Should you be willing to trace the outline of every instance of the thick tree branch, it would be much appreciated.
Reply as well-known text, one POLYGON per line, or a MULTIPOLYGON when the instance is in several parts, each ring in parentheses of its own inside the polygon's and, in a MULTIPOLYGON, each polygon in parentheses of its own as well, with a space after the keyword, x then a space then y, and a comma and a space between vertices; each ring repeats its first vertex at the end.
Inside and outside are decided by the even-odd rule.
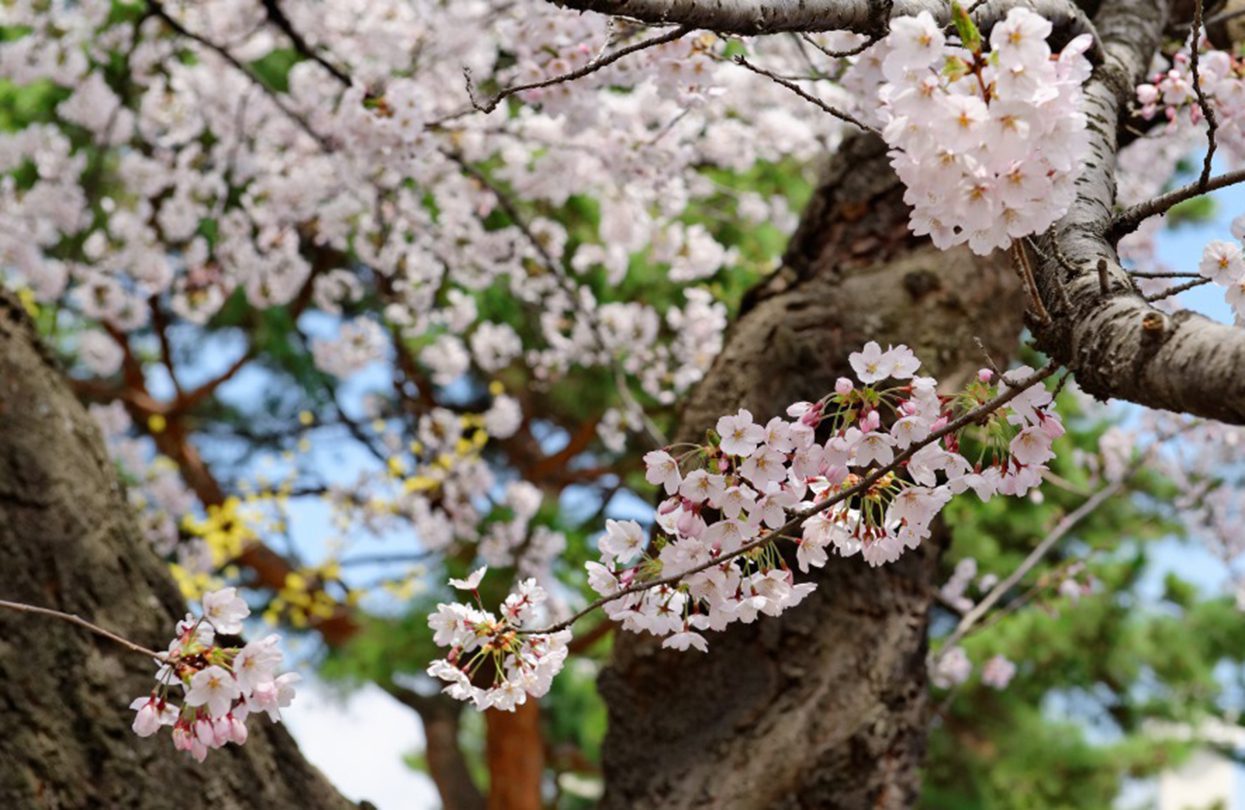
MULTIPOLYGON (((1113 218, 1118 124, 1137 82, 1145 75, 1166 21, 1167 4, 1160 1, 1115 0, 1104 4, 1096 19, 1108 56, 1086 85, 1086 104, 1091 136, 1090 154, 1078 183, 1078 195, 1066 216, 1039 241, 1046 254, 1064 256, 1064 261, 1048 258, 1034 269, 1043 298, 1053 317, 1049 325, 1033 325, 1039 348, 1071 368, 1083 390, 1100 398, 1118 397, 1150 407, 1188 413, 1238 424, 1245 423, 1245 332, 1185 311, 1169 317, 1146 302, 1119 261, 1110 237, 1121 222, 1135 214, 1113 218)), ((1191 192, 1185 188, 1148 205, 1160 213, 1167 201, 1191 192)), ((1207 184, 1209 190, 1240 179, 1226 175, 1207 184)))
MULTIPOLYGON (((943 0, 790 0, 549 0, 560 7, 635 19, 651 24, 678 24, 730 34, 749 35, 795 32, 849 31, 874 36, 885 31, 891 18, 928 12, 945 25, 950 20, 950 4, 943 0)), ((1030 0, 1021 4, 1011 0, 990 0, 979 5, 974 15, 980 20, 987 21, 1002 17, 1012 6, 1023 5, 1052 20, 1059 29, 1074 21, 1082 31, 1085 18, 1076 5, 1066 0, 1030 0)))

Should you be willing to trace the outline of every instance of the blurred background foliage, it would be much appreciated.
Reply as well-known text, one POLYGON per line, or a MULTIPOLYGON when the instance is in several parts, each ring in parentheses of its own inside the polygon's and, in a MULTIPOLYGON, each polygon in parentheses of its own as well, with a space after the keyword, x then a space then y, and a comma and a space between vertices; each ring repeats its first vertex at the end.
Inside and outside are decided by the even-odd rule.
MULTIPOLYGON (((998 653, 1017 663, 1018 673, 1004 691, 983 685, 977 673, 958 689, 935 690, 922 807, 932 810, 1023 810, 1109 807, 1127 780, 1154 774, 1187 756, 1190 745, 1155 732, 1155 723, 1191 724, 1240 710, 1242 701, 1245 624, 1231 598, 1211 595, 1156 563, 1156 551, 1186 542, 1166 503, 1174 488, 1158 475, 1142 472, 1127 497, 1114 498, 1083 521, 999 606, 998 615, 968 637, 965 648, 976 669, 998 653), (1093 591, 1075 600, 1058 594, 1072 562, 1082 560, 1093 591)), ((319 423, 332 423, 337 393, 332 379, 316 369, 297 320, 283 308, 255 310, 240 291, 203 330, 172 327, 174 362, 191 370, 216 340, 248 342, 265 375, 242 399, 221 394, 202 403, 193 415, 194 434, 220 479, 239 483, 254 477, 254 458, 266 452, 294 452, 301 437, 300 414, 310 410, 319 423)), ((1095 486, 1081 460, 1097 453, 1099 436, 1127 413, 1109 414, 1065 390, 1060 405, 1070 432, 1060 440, 1053 468, 1062 484, 1044 486, 1042 499, 955 499, 945 513, 955 541, 943 561, 944 582, 962 559, 973 558, 981 574, 1007 575, 1058 520, 1081 503, 1095 486)), ((321 676, 345 691, 366 683, 428 690, 420 673, 438 655, 425 616, 448 598, 443 575, 464 575, 472 560, 451 557, 408 597, 391 595, 364 619, 365 628, 348 646, 312 654, 321 676)), ((581 621, 576 638, 587 639, 542 705, 550 785, 562 810, 590 807, 599 783, 599 758, 607 717, 594 681, 610 655, 610 634, 598 631, 599 615, 581 621)), ((734 316, 746 291, 775 267, 786 245, 783 231, 770 225, 749 226, 737 212, 740 193, 781 196, 798 212, 811 194, 816 172, 805 166, 761 163, 747 172, 704 171, 719 193, 692 205, 682 219, 703 226, 739 258, 708 285, 734 316)), ((594 539, 605 515, 641 509, 655 498, 634 453, 603 454, 615 472, 600 489, 569 488, 533 521, 566 534, 567 548, 557 570, 566 589, 591 597, 578 571, 595 556, 594 539)), ((498 375, 506 390, 520 393, 551 447, 617 403, 615 387, 599 371, 575 372, 551 384, 536 384, 516 364, 498 375)), ((678 302, 682 285, 669 282, 664 267, 636 258, 624 283, 614 288, 600 271, 582 276, 601 300, 642 300, 663 309, 678 302)), ((0 131, 48 121, 69 91, 44 83, 20 88, 0 80, 0 131)), ((518 203, 524 216, 554 219, 566 228, 570 246, 594 239, 599 218, 595 200, 573 196, 561 207, 518 203)), ((481 314, 534 339, 535 315, 498 285, 474 293, 481 314)), ((42 333, 72 369, 74 320, 53 307, 34 310, 42 333)), ((484 783, 483 722, 469 711, 463 715, 462 741, 475 775, 484 783)), ((297 54, 280 50, 251 66, 271 87, 282 89, 297 54)), ((88 153, 99 179, 93 195, 97 206, 108 194, 109 157, 80 132, 74 146, 88 153)), ((959 617, 944 604, 931 616, 931 646, 936 651, 959 617)), ((1169 222, 1204 222, 1214 214, 1208 201, 1196 200, 1173 209, 1169 222)), ((465 401, 480 394, 490 381, 476 379, 459 393, 465 401)), ((354 311, 380 310, 384 304, 373 294, 354 305, 354 311)), ((498 229, 512 222, 500 208, 488 223, 498 229)), ((678 412, 672 407, 657 422, 669 431, 678 412)), ((125 76, 112 75, 113 90, 126 96, 125 76)), ((117 13, 137 16, 137 5, 117 3, 117 13)), ((423 768, 423 752, 410 751, 410 767, 423 768)), ((68 241, 60 250, 71 258, 83 247, 68 241)), ((498 575, 485 584, 500 589, 509 578, 498 575)), ((483 593, 486 604, 501 598, 500 593, 483 593)), ((20 185, 30 167, 13 172, 20 185)), ((365 278, 365 288, 375 291, 377 279, 365 278)))

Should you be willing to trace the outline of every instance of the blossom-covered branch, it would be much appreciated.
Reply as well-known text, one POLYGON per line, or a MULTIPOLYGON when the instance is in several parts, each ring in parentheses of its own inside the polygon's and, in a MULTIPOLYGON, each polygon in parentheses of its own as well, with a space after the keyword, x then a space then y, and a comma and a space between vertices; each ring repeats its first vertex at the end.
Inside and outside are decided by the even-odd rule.
MULTIPOLYGON (((572 624, 600 607, 625 629, 666 636, 665 647, 707 649, 699 630, 721 629, 733 621, 751 621, 760 613, 775 615, 799 603, 815 586, 796 583, 773 543, 780 538, 796 539, 800 570, 826 565, 829 546, 845 557, 859 552, 872 566, 892 561, 928 536, 930 521, 953 494, 971 488, 983 499, 998 493, 1021 495, 1038 484, 1054 438, 1063 432, 1057 417, 1047 411, 1052 395, 1038 385, 1058 368, 1052 364, 993 389, 988 369, 961 396, 939 397, 932 378, 914 376, 920 364, 905 346, 883 350, 873 342, 851 358, 863 388, 843 378, 834 393, 815 403, 795 403, 788 411, 791 423, 777 416, 762 428, 746 410, 720 419, 707 447, 690 447, 677 458, 664 449, 646 455, 647 478, 671 496, 658 507, 658 521, 664 536, 646 553, 641 527, 632 521, 609 521, 601 543, 602 563, 588 563, 589 584, 603 596, 572 615, 547 627, 531 627, 547 593, 529 579, 504 601, 500 619, 480 605, 442 604, 429 620, 437 643, 451 648, 447 659, 433 663, 428 673, 449 682, 447 694, 486 707, 513 709, 528 697, 544 695, 565 658, 572 624), (963 429, 982 424, 985 441, 976 466, 959 455, 963 429), (684 474, 679 459, 697 459, 705 466, 684 474), (823 445, 815 441, 815 432, 829 426, 832 437, 823 445), (894 389, 875 385, 886 379, 913 380, 894 389), (880 423, 883 410, 896 421, 885 431, 880 423), (992 416, 1009 405, 1006 421, 992 416), (905 469, 912 483, 895 477, 905 469), (787 533, 803 528, 799 540, 787 533)), ((475 592, 487 569, 481 568, 466 580, 451 580, 453 586, 475 592)))

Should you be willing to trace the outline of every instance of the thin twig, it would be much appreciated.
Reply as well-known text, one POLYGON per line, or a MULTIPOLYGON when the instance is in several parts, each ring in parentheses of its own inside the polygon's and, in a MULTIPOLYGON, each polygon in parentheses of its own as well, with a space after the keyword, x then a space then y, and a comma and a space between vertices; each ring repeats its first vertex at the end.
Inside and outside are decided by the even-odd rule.
POLYGON ((847 123, 853 124, 859 128, 876 134, 880 134, 878 130, 862 122, 853 116, 828 104, 819 98, 807 92, 796 84, 766 69, 760 67, 750 62, 742 55, 734 56, 735 63, 757 74, 768 78, 786 88, 801 98, 813 104, 834 117, 847 123))
POLYGON ((578 69, 543 80, 507 87, 487 101, 481 102, 476 100, 470 70, 464 70, 471 106, 431 122, 428 127, 439 127, 450 121, 460 118, 475 112, 490 113, 504 100, 518 93, 547 87, 580 79, 600 70, 633 53, 677 40, 694 30, 691 26, 680 26, 669 31, 629 45, 593 60, 578 69))
POLYGON ((1148 271, 1126 270, 1128 274, 1138 278, 1157 279, 1196 278, 1202 278, 1201 274, 1190 272, 1170 272, 1148 271))
POLYGON ((1002 597, 1034 568, 1056 543, 1065 537, 1075 526, 1121 490, 1126 479, 1122 478, 1104 486, 1087 499, 1076 509, 1064 517, 1034 548, 1021 564, 1007 577, 1001 581, 979 602, 963 616, 955 629, 943 644, 938 655, 932 657, 931 666, 936 666, 948 650, 952 649, 989 611, 1002 597))
POLYGON ((1020 240, 1012 240, 1013 255, 1019 273, 1030 299, 1034 315, 1042 326, 1051 324, 1051 317, 1040 297, 1032 266, 1023 244, 1020 240))
POLYGON ((1212 280, 1208 278, 1199 278, 1192 281, 1169 288, 1165 291, 1144 297, 1145 302, 1153 302, 1161 300, 1195 288, 1211 282, 1212 280))
POLYGON ((1133 206, 1117 214, 1107 232, 1106 236, 1111 243, 1116 243, 1123 237, 1135 230, 1141 222, 1152 216, 1164 214, 1176 205, 1189 199, 1245 181, 1245 169, 1238 169, 1214 177, 1204 184, 1199 180, 1133 206))
POLYGON ((865 476, 856 484, 841 491, 821 502, 796 513, 779 528, 714 559, 669 576, 638 583, 595 600, 567 619, 547 628, 517 631, 527 635, 555 633, 572 626, 575 622, 599 608, 625 596, 654 588, 678 583, 689 576, 719 565, 773 542, 776 538, 797 528, 810 517, 866 491, 885 476, 897 469, 923 448, 977 421, 1002 407, 1025 391, 1054 374, 1060 366, 1052 362, 1011 386, 1008 391, 965 413, 919 442, 915 442, 886 465, 865 476))
POLYGON ((1194 16, 1191 28, 1191 45, 1190 66, 1193 84, 1199 107, 1208 125, 1207 136, 1208 146, 1198 184, 1203 192, 1210 179, 1213 157, 1216 150, 1216 138, 1217 122, 1215 113, 1202 87, 1199 74, 1199 55, 1203 21, 1203 0, 1195 0, 1194 16))
MULTIPOLYGON (((1053 286, 1059 299, 1059 302, 1064 311, 1071 309, 1071 302, 1064 285, 1065 281, 1069 280, 1078 273, 1060 249, 1057 239, 1050 239, 1055 259, 1069 274, 1068 279, 1060 279, 1056 274, 1053 278, 1053 286)), ((1041 249, 1034 238, 1030 236, 1024 239, 1043 262, 1049 261, 1050 257, 1041 249)))
POLYGON ((76 615, 52 609, 12 601, 0 600, 0 607, 18 612, 49 616, 81 627, 95 634, 108 639, 134 652, 139 653, 151 658, 162 660, 164 655, 144 647, 90 622, 76 615))
POLYGON ((816 42, 810 34, 805 32, 800 34, 800 38, 823 54, 828 57, 837 59, 850 57, 862 53, 878 41, 878 37, 867 37, 858 45, 852 48, 846 50, 838 51, 831 50, 816 42))

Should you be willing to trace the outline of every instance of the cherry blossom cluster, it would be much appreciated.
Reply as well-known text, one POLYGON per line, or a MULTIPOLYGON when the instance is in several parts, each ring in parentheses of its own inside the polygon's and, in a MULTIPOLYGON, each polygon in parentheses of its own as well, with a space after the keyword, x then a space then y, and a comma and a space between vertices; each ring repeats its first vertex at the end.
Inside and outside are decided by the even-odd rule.
MULTIPOLYGON (((1119 155, 1117 202, 1126 207, 1137 204, 1163 191, 1165 185, 1176 172, 1181 161, 1205 145, 1207 123, 1194 86, 1191 56, 1193 39, 1189 38, 1175 52, 1156 59, 1156 66, 1148 81, 1138 85, 1135 92, 1135 110, 1145 120, 1167 123, 1149 129, 1144 137, 1134 139, 1119 155)), ((1204 36, 1199 36, 1198 84, 1215 115, 1217 145, 1235 160, 1245 157, 1245 62, 1231 52, 1214 49, 1204 36)), ((1159 263, 1153 249, 1154 237, 1164 224, 1162 218, 1150 218, 1120 242, 1120 255, 1144 271, 1165 272, 1175 269, 1159 263)), ((1167 285, 1159 281, 1139 278, 1138 283, 1143 294, 1160 293, 1167 285)), ((1171 305, 1166 299, 1155 305, 1162 307, 1171 305)))
MULTIPOLYGON (((536 421, 516 396, 492 392, 490 383, 504 377, 550 385, 577 374, 620 370, 620 394, 602 408, 593 452, 623 453, 646 419, 626 396, 634 389, 653 408, 667 408, 701 379, 721 348, 728 310, 709 283, 735 268, 766 270, 774 256, 752 257, 725 243, 716 222, 724 200, 753 228, 795 229, 788 200, 774 189, 725 194, 721 181, 763 163, 813 160, 840 125, 791 102, 785 90, 721 61, 726 43, 711 35, 691 36, 636 53, 583 80, 518 94, 487 115, 470 104, 516 82, 552 79, 646 35, 598 16, 567 13, 544 2, 447 4, 422 0, 283 0, 280 7, 312 51, 349 77, 343 82, 305 52, 279 81, 258 81, 259 64, 287 63, 293 44, 258 7, 226 0, 175 0, 113 14, 111 2, 22 2, 0 7, 0 22, 14 35, 0 43, 0 66, 15 84, 52 83, 64 97, 44 120, 0 134, 0 282, 17 286, 36 305, 58 312, 57 347, 76 359, 71 373, 102 391, 119 391, 136 379, 167 383, 162 348, 175 358, 245 310, 245 322, 277 308, 293 316, 315 367, 336 382, 390 377, 367 393, 366 406, 289 431, 302 452, 351 417, 380 463, 355 480, 321 480, 287 458, 269 480, 246 481, 247 511, 283 532, 284 492, 315 492, 331 505, 333 526, 345 537, 373 539, 415 526, 420 549, 437 554, 469 543, 487 564, 515 566, 544 583, 565 541, 559 532, 532 522, 540 502, 533 482, 508 482, 496 508, 477 496, 497 483, 497 467, 460 441, 506 440, 536 421), (492 397, 467 414, 456 399, 467 388, 489 389, 492 397), (643 302, 619 291, 653 279, 664 290, 643 302), (569 209, 586 203, 597 211, 578 231, 569 209), (418 387, 419 413, 398 395, 418 387)), ((129 492, 148 537, 200 590, 222 560, 183 521, 208 509, 151 445, 160 428, 131 417, 117 399, 100 409, 114 454, 135 481, 129 492)), ((777 38, 756 46, 774 64, 799 65, 801 48, 777 38)), ((255 346, 231 346, 234 358, 260 355, 255 346)))
MULTIPOLYGON (((1239 609, 1245 610, 1245 538, 1240 530, 1245 513, 1240 491, 1245 483, 1241 473, 1240 455, 1245 443, 1245 429, 1210 420, 1197 420, 1165 412, 1147 412, 1137 424, 1114 426, 1100 438, 1100 449, 1103 459, 1100 474, 1108 480, 1116 480, 1142 453, 1146 454, 1148 467, 1162 474, 1177 490, 1169 516, 1213 555, 1221 560, 1239 609), (1156 435, 1162 443, 1161 452, 1155 449, 1156 435)), ((1064 595, 1074 598, 1092 591, 1093 583, 1089 581, 1068 586, 1064 595)), ((1075 571, 1069 581, 1079 579, 1075 571)))
MULTIPOLYGON (((1199 52, 1197 81, 1215 114, 1216 124, 1216 140, 1237 159, 1245 156, 1245 61, 1230 52, 1213 48, 1204 37, 1198 37, 1199 52)), ((1159 118, 1168 121, 1165 134, 1172 135, 1178 130, 1200 134, 1205 127, 1204 115, 1197 97, 1192 68, 1190 39, 1181 50, 1171 56, 1169 66, 1152 74, 1150 81, 1137 85, 1136 100, 1140 115, 1147 120, 1159 118)))
POLYGON ((156 734, 163 726, 171 726, 174 746, 202 763, 209 751, 233 743, 241 746, 249 738, 246 722, 251 714, 266 713, 272 722, 281 720, 280 709, 290 705, 300 676, 296 673, 277 674, 283 657, 277 636, 272 635, 239 648, 218 645, 217 635, 239 635, 250 610, 232 587, 205 594, 202 600, 203 614, 199 619, 190 614, 177 624, 175 637, 160 657, 155 686, 148 696, 137 698, 129 707, 137 712, 131 728, 141 738, 156 734))
POLYGON ((1067 210, 1074 197, 1074 183, 1088 148, 1085 116, 1081 110, 1082 86, 1091 69, 1084 54, 1093 42, 1088 34, 1075 38, 1056 56, 1045 41, 1053 29, 1049 20, 1018 6, 989 32, 989 49, 966 15, 957 16, 960 37, 949 39, 928 12, 893 20, 889 35, 860 56, 844 84, 857 89, 861 99, 880 98, 880 110, 862 110, 871 124, 878 126, 892 151, 892 164, 906 187, 905 200, 914 208, 909 222, 914 234, 927 235, 942 249, 965 243, 978 255, 1009 245, 1013 239, 1044 231, 1067 210))
POLYGON ((434 644, 451 648, 446 657, 432 662, 427 670, 429 675, 449 683, 443 691, 457 699, 471 702, 480 710, 491 708, 510 711, 531 697, 539 698, 548 692, 554 676, 562 669, 568 654, 567 643, 571 637, 569 629, 551 633, 530 633, 534 621, 547 615, 544 607, 549 595, 532 579, 523 580, 502 604, 499 617, 483 608, 477 589, 488 568, 482 566, 465 579, 450 579, 451 586, 475 594, 477 607, 462 603, 439 604, 436 612, 429 617, 429 625, 434 631, 434 644))
POLYGON ((1231 228, 1232 235, 1239 241, 1213 240, 1205 246, 1198 270, 1200 274, 1226 289, 1226 299, 1232 308, 1238 323, 1245 322, 1245 260, 1240 242, 1245 239, 1245 216, 1239 216, 1232 221, 1231 228))
MULTIPOLYGON (((920 362, 906 345, 886 348, 872 341, 849 357, 856 379, 839 378, 833 393, 816 402, 799 402, 761 425, 747 409, 719 419, 704 445, 677 445, 645 454, 646 480, 666 493, 656 512, 656 538, 651 542, 635 520, 608 520, 598 544, 601 560, 587 563, 588 585, 602 597, 596 604, 624 629, 663 637, 664 648, 708 650, 703 631, 784 613, 812 593, 816 584, 797 581, 777 541, 794 541, 794 564, 803 572, 826 565, 831 554, 862 557, 872 567, 891 562, 929 537, 933 519, 953 495, 970 489, 985 501, 997 494, 1023 496, 1037 486, 1063 428, 1046 387, 1034 385, 1016 391, 985 369, 959 394, 942 395, 933 377, 919 376, 920 362), (1016 396, 983 415, 971 429, 938 433, 960 415, 1006 393, 1016 396)), ((529 607, 544 601, 545 593, 528 581, 506 599, 501 618, 464 604, 441 605, 430 620, 439 644, 453 648, 447 660, 436 662, 428 672, 449 681, 453 696, 505 708, 548 688, 545 659, 561 650, 567 637, 528 632, 529 607), (471 677, 491 659, 492 688, 475 685, 471 677)), ((454 586, 474 591, 484 569, 454 586)), ((1023 367, 1012 373, 1022 380, 1034 372, 1023 367)))
POLYGON ((662 579, 696 569, 679 583, 639 591, 605 605, 606 613, 625 628, 666 636, 665 645, 680 648, 706 644, 698 629, 721 629, 733 621, 752 621, 760 613, 776 615, 797 604, 814 588, 811 584, 797 584, 771 540, 784 536, 794 515, 810 512, 796 541, 795 561, 801 571, 825 565, 831 552, 845 557, 859 554, 873 567, 892 561, 928 537, 932 520, 953 495, 971 488, 983 500, 998 494, 1021 496, 1037 485, 1063 425, 1049 409, 1052 397, 1043 387, 1032 387, 990 419, 983 448, 973 462, 961 454, 958 434, 924 444, 929 436, 953 419, 958 409, 986 402, 1000 390, 987 370, 959 397, 939 396, 936 379, 916 375, 921 363, 906 346, 886 349, 873 342, 849 357, 857 379, 840 378, 833 394, 815 403, 801 402, 761 426, 746 409, 720 419, 708 445, 691 447, 675 455, 663 449, 646 454, 647 478, 669 496, 658 506, 659 541, 648 550, 638 523, 611 522, 601 542, 602 562, 589 564, 590 586, 605 597, 660 573, 662 579), (857 497, 834 499, 878 471, 886 473, 857 497), (897 472, 888 470, 898 454, 918 447, 897 472), (717 558, 731 562, 713 567, 717 558))

